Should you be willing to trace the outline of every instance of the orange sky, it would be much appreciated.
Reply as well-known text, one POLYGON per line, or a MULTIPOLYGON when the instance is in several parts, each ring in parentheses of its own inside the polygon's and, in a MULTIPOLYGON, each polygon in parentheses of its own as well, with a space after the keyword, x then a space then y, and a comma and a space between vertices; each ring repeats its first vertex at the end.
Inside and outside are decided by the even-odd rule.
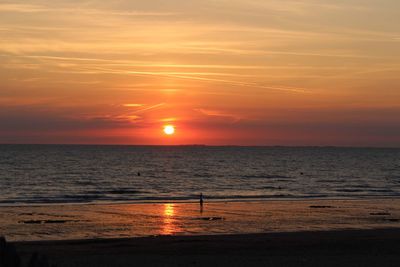
POLYGON ((176 0, 66 1, 23 0, 25 1, 0 1, 0 143, 161 144, 264 145, 400 146, 400 2, 396 0, 304 0, 298 1, 274 0, 224 0, 180 1, 176 0), (166 137, 162 130, 164 124, 176 125, 176 135, 166 137))

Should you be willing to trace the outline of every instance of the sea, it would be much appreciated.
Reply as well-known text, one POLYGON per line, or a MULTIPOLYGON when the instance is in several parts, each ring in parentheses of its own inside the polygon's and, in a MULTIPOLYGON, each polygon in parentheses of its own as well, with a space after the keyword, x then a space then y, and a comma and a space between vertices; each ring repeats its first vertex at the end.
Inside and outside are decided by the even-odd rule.
POLYGON ((400 196, 400 148, 350 148, 328 147, 250 147, 228 146, 122 146, 100 145, 0 145, 0 205, 20 205, 70 203, 161 202, 197 201, 202 193, 206 201, 236 201, 282 199, 308 199, 312 198, 341 199, 350 199, 400 196))

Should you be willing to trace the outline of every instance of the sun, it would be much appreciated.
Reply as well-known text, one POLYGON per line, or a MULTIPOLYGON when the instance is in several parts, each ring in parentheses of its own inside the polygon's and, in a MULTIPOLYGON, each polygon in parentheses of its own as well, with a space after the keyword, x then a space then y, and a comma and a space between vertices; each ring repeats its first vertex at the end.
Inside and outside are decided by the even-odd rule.
POLYGON ((165 125, 163 129, 164 133, 167 135, 173 135, 175 132, 175 127, 172 125, 165 125))

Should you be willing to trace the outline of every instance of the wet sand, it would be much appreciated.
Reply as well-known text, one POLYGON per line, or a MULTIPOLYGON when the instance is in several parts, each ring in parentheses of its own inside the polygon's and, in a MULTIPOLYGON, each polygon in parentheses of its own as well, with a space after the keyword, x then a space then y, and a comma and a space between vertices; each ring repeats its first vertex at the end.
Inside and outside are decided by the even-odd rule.
POLYGON ((51 263, 55 263, 59 266, 400 266, 400 199, 338 200, 316 200, 288 201, 221 202, 206 203, 202 210, 198 203, 130 204, 96 205, 67 205, 0 207, 0 235, 6 236, 7 240, 14 242, 25 264, 34 251, 47 256, 51 263))
POLYGON ((382 229, 378 230, 352 230, 307 232, 231 235, 197 236, 165 236, 125 239, 107 239, 63 241, 19 242, 15 244, 24 262, 27 262, 30 255, 34 252, 47 255, 50 262, 60 267, 74 266, 78 267, 83 266, 195 266, 352 266, 400 266, 400 229, 382 229))
POLYGON ((315 200, 289 201, 220 202, 207 202, 201 211, 198 203, 131 204, 97 205, 63 205, 8 207, 0 207, 0 235, 6 236, 9 241, 60 240, 104 238, 124 238, 165 235, 206 235, 263 233, 355 229, 400 228, 400 199, 344 200, 315 200))

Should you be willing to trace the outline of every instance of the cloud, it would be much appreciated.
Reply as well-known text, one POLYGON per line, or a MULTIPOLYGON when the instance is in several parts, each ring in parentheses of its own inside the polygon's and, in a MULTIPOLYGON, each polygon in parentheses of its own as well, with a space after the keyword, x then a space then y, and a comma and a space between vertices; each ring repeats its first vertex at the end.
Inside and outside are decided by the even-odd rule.
POLYGON ((11 12, 28 13, 32 13, 45 12, 70 13, 90 15, 106 15, 129 16, 170 16, 177 15, 177 13, 167 12, 150 12, 137 10, 131 11, 127 11, 104 9, 96 9, 85 7, 74 7, 74 8, 63 6, 51 7, 53 6, 36 5, 32 4, 4 3, 0 3, 0 12, 11 12))
POLYGON ((146 112, 152 110, 158 109, 165 105, 165 103, 158 103, 160 104, 156 104, 148 106, 147 106, 143 108, 135 110, 134 113, 141 113, 146 112))
POLYGON ((127 104, 123 104, 124 107, 141 107, 144 105, 142 104, 131 103, 127 104))
POLYGON ((120 126, 124 126, 127 127, 133 123, 139 122, 141 121, 141 117, 136 115, 104 115, 102 116, 89 116, 85 119, 88 121, 97 121, 111 124, 110 126, 113 124, 120 124, 120 126))
POLYGON ((207 109, 201 108, 196 108, 198 109, 194 109, 194 111, 198 112, 204 115, 211 117, 216 117, 223 118, 231 120, 231 122, 237 122, 241 120, 243 116, 239 116, 234 114, 230 114, 222 111, 216 110, 207 109))
POLYGON ((16 12, 27 13, 44 12, 49 11, 49 9, 43 6, 38 5, 26 4, 16 4, 4 3, 0 3, 0 12, 16 12))

